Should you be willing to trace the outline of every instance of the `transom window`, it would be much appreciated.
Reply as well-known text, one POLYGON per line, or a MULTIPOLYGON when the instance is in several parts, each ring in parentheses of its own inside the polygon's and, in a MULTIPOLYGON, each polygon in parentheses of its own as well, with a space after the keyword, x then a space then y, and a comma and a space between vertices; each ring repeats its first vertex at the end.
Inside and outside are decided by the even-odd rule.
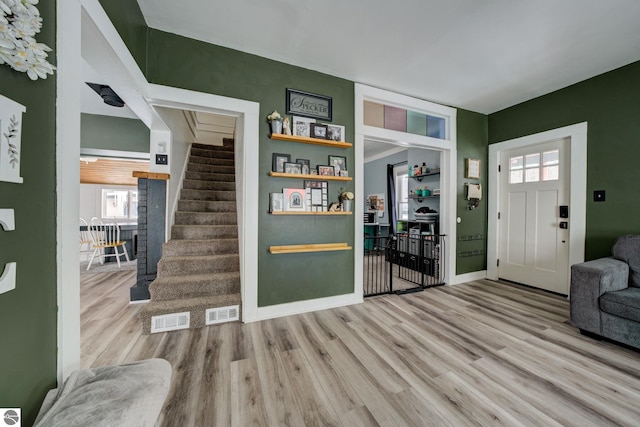
POLYGON ((519 156, 511 157, 509 163, 509 184, 529 183, 543 181, 553 181, 559 179, 559 149, 550 151, 533 153, 519 156))

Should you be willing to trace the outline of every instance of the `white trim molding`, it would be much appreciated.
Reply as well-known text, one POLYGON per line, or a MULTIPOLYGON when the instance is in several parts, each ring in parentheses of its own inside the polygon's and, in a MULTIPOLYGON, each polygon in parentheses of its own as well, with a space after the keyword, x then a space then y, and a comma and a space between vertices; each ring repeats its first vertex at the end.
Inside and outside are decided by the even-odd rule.
POLYGON ((256 320, 258 321, 287 316, 340 307, 363 302, 357 298, 356 294, 345 294, 336 296, 314 299, 263 307, 258 308, 256 320))
MULTIPOLYGON (((363 146, 365 140, 371 140, 385 142, 406 148, 410 147, 435 150, 441 152, 441 185, 442 191, 440 201, 440 233, 446 235, 445 269, 445 282, 452 283, 456 276, 456 226, 455 222, 457 186, 457 109, 423 100, 355 83, 355 158, 356 200, 364 200, 364 165, 363 146), (445 118, 447 125, 445 132, 447 139, 439 139, 369 126, 364 124, 364 101, 370 101, 445 118)), ((356 219, 354 253, 354 276, 355 292, 361 301, 363 293, 363 269, 364 245, 363 241, 364 227, 362 220, 364 212, 364 203, 356 203, 354 215, 356 219)))
POLYGON ((487 270, 479 270, 481 271, 476 271, 468 273, 462 274, 457 275, 451 283, 455 285, 488 278, 487 277, 487 270))
POLYGON ((491 279, 498 279, 497 261, 498 257, 499 234, 498 219, 500 192, 498 169, 502 152, 539 144, 553 140, 568 138, 570 146, 570 214, 571 222, 569 248, 569 266, 584 261, 584 256, 586 229, 587 141, 588 127, 587 122, 580 123, 489 145, 488 217, 489 216, 487 239, 487 277, 491 279))

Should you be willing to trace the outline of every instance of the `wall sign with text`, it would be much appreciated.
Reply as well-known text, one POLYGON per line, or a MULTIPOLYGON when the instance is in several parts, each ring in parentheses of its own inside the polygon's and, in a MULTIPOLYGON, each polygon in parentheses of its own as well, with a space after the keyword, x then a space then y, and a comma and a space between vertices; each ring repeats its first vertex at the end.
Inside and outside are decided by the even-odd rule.
POLYGON ((320 119, 328 121, 332 121, 332 97, 305 92, 288 88, 286 90, 286 113, 289 114, 320 119))

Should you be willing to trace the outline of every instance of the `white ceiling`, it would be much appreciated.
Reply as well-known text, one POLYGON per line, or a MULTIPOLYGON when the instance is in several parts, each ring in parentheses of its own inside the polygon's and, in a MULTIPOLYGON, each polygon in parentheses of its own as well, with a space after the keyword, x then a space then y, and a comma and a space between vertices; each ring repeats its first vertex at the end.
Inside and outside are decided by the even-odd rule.
POLYGON ((436 102, 488 114, 619 67, 640 59, 640 0, 397 0, 392 2, 379 0, 238 0, 225 2, 205 0, 137 0, 150 27, 319 71, 362 83, 436 102))

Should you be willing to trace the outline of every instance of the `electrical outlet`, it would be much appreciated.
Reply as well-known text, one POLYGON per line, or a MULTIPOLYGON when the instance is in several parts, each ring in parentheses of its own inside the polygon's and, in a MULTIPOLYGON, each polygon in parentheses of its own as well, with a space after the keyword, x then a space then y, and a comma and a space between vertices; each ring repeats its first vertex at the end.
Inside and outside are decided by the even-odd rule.
POLYGON ((601 202, 605 201, 605 195, 606 197, 605 190, 597 190, 595 191, 594 192, 594 202, 601 202))
POLYGON ((168 165, 168 155, 166 154, 156 154, 156 164, 159 165, 168 165))

